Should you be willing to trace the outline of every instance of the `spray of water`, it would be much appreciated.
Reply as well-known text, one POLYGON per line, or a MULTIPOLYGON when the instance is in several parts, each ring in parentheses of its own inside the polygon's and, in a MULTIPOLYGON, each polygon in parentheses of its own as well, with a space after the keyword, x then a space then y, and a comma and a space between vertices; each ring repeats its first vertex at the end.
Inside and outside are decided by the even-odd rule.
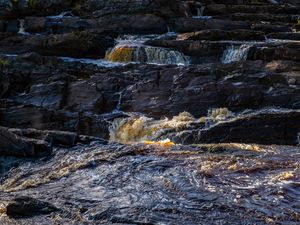
POLYGON ((249 49, 250 51, 251 45, 247 44, 242 44, 244 45, 229 45, 225 50, 222 57, 221 61, 225 64, 233 62, 242 61, 247 60, 249 49))

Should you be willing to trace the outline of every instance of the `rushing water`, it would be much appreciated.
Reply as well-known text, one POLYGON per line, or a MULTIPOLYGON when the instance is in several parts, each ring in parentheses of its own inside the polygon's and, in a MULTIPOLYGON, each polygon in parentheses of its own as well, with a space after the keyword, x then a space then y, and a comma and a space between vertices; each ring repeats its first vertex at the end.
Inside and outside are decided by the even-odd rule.
POLYGON ((19 22, 19 28, 18 33, 22 35, 27 35, 30 33, 26 32, 25 27, 25 20, 24 19, 20 19, 19 22))
MULTIPOLYGON (((30 196, 53 204, 61 210, 50 215, 19 219, 19 223, 30 225, 33 221, 37 224, 87 224, 91 223, 102 224, 120 223, 125 224, 229 224, 299 224, 300 220, 299 213, 300 196, 299 187, 299 166, 300 152, 298 147, 284 147, 235 144, 188 146, 173 146, 166 148, 153 145, 105 145, 95 142, 91 144, 79 146, 69 149, 58 148, 51 159, 45 160, 37 160, 21 164, 18 168, 12 170, 1 180, 1 199, 3 204, 13 196, 30 196)), ((14 220, 2 215, 0 219, 0 224, 14 224, 14 220)))
MULTIPOLYGON (((143 44, 148 40, 157 38, 161 38, 157 35, 153 35, 137 36, 128 35, 120 37, 116 40, 118 44, 112 49, 108 51, 105 58, 107 61, 120 62, 124 63, 133 62, 153 64, 167 64, 182 65, 186 65, 190 63, 190 59, 179 51, 165 48, 148 46, 148 45, 143 44)), ((174 33, 167 33, 166 35, 171 37, 174 33)))
POLYGON ((204 16, 204 11, 206 7, 207 6, 200 6, 202 7, 198 7, 197 10, 197 16, 193 16, 194 19, 201 19, 205 20, 210 19, 213 17, 211 16, 204 16))
POLYGON ((216 109, 211 109, 206 117, 202 117, 198 119, 193 117, 189 112, 183 112, 176 116, 171 119, 165 118, 166 119, 157 120, 138 114, 133 114, 129 117, 123 118, 117 118, 111 125, 109 129, 110 133, 110 141, 114 141, 124 143, 128 143, 148 141, 155 141, 170 138, 174 141, 171 136, 175 133, 179 136, 181 131, 186 131, 195 129, 206 128, 213 125, 218 122, 227 120, 229 118, 233 117, 233 113, 226 108, 220 108, 216 109))
POLYGON ((222 57, 221 61, 225 64, 233 62, 242 61, 247 60, 248 53, 252 45, 247 44, 237 45, 231 44, 233 45, 229 45, 225 50, 222 57))
POLYGON ((181 53, 179 51, 167 49, 165 48, 146 46, 122 45, 118 45, 109 52, 107 54, 105 59, 109 61, 124 62, 136 62, 154 64, 166 64, 185 65, 189 64, 189 58, 185 56, 181 53))

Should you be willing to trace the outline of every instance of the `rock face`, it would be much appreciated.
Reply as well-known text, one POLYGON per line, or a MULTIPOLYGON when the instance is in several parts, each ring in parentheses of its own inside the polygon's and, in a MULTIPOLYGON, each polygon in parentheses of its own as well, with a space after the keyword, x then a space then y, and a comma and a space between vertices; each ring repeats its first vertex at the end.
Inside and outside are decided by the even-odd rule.
MULTIPOLYGON (((28 164, 19 167, 19 171, 12 171, 1 185, 1 199, 9 204, 7 208, 10 217, 37 215, 35 217, 19 218, 16 222, 23 223, 37 222, 41 224, 50 224, 55 222, 63 224, 78 223, 94 224, 121 223, 133 224, 142 223, 199 224, 199 220, 206 224, 224 221, 237 225, 242 221, 247 224, 265 224, 266 217, 282 222, 299 223, 299 218, 291 216, 298 211, 296 205, 300 199, 292 197, 299 192, 297 184, 299 159, 299 148, 283 146, 269 146, 238 144, 218 144, 194 146, 175 146, 166 148, 153 145, 127 145, 112 144, 107 146, 96 143, 67 149, 57 149, 57 154, 52 158, 41 163, 32 162, 28 168, 28 164), (31 196, 30 199, 23 198, 15 202, 11 196, 31 196), (53 206, 48 204, 53 204, 61 210, 52 212, 53 206), (270 199, 277 199, 276 208, 270 199), (257 199, 257 195, 269 197, 257 199), (51 211, 52 215, 42 215, 51 211), (166 200, 160 200, 162 195, 166 200), (264 204, 264 211, 260 209, 264 204), (252 212, 246 215, 245 211, 252 212)), ((5 223, 11 219, 2 216, 1 222, 5 223)))
POLYGON ((0 0, 0 199, 0 214, 5 213, 11 218, 0 215, 0 224, 7 224, 15 219, 22 224, 88 224, 92 223, 147 224, 238 224, 242 221, 246 224, 299 224, 298 190, 294 189, 299 179, 300 105, 300 2, 296 0, 229 0, 65 0, 0 0))
POLYGON ((27 155, 34 155, 34 146, 10 132, 6 129, 4 127, 0 127, 0 141, 1 151, 1 155, 14 155, 18 156, 27 155))

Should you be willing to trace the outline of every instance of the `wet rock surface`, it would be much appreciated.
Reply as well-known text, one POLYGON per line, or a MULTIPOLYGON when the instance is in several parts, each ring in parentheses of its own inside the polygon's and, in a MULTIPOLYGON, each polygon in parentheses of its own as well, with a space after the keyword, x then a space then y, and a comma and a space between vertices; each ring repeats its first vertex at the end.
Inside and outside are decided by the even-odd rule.
MULTIPOLYGON (((9 176, 2 185, 2 201, 10 200, 12 196, 25 195, 40 199, 54 205, 61 210, 44 216, 39 215, 32 218, 18 219, 21 223, 41 222, 49 224, 62 223, 88 223, 111 224, 116 223, 133 224, 154 224, 158 223, 195 224, 204 223, 211 224, 231 222, 238 225, 242 219, 243 224, 264 224, 276 221, 299 223, 297 204, 299 203, 297 183, 299 178, 299 148, 283 146, 266 146, 235 144, 220 144, 196 146, 177 146, 170 148, 155 146, 131 145, 127 146, 119 145, 113 145, 105 146, 96 143, 86 146, 79 146, 72 149, 56 149, 54 157, 45 162, 33 162, 30 168, 23 166, 16 170, 11 171, 9 176)), ((8 223, 12 220, 2 216, 3 223, 8 223)), ((24 203, 31 206, 31 200, 24 203)), ((21 208, 17 207, 19 213, 21 208)))
POLYGON ((0 0, 0 224, 298 224, 300 195, 298 188, 299 179, 300 109, 300 1, 241 0, 221 1, 216 0, 170 1, 155 0, 113 1, 102 0, 46 1, 39 0, 21 1, 0 0))

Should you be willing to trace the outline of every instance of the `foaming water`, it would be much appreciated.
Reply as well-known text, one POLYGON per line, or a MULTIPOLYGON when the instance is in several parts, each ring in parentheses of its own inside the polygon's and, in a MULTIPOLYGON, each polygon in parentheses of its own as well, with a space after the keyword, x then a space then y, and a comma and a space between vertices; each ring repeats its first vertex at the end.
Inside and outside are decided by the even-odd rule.
POLYGON ((168 38, 172 38, 176 37, 176 33, 170 32, 164 35, 143 35, 139 36, 135 35, 124 35, 120 36, 116 39, 117 45, 106 53, 105 60, 115 62, 129 63, 130 62, 142 63, 153 64, 159 64, 166 65, 164 64, 181 65, 189 65, 190 61, 189 57, 176 50, 159 47, 154 47, 146 45, 145 42, 152 39, 168 38))
POLYGON ((110 133, 110 141, 115 142, 128 143, 148 141, 154 141, 171 138, 167 135, 172 133, 180 134, 180 131, 192 129, 201 127, 206 128, 215 124, 221 121, 227 120, 229 118, 233 117, 233 113, 226 108, 210 109, 206 117, 202 117, 198 119, 193 117, 189 112, 183 112, 176 116, 171 119, 165 118, 166 119, 157 120, 141 115, 133 115, 127 118, 119 118, 113 121, 109 129, 110 133))
POLYGON ((134 115, 128 118, 122 119, 116 119, 112 124, 109 129, 110 133, 110 141, 114 141, 123 143, 134 142, 140 142, 149 140, 153 141, 160 137, 166 130, 173 129, 179 129, 188 125, 196 120, 192 115, 186 112, 184 112, 176 116, 171 119, 155 120, 153 118, 149 118, 145 116, 138 115, 134 115))
POLYGON ((238 45, 234 45, 232 44, 227 47, 224 52, 221 60, 224 64, 241 61, 243 61, 247 60, 249 50, 253 46, 248 44, 238 45))
POLYGON ((189 58, 178 51, 164 48, 148 46, 140 45, 118 45, 107 53, 105 59, 109 61, 118 62, 135 62, 153 64, 163 64, 184 65, 188 65, 190 62, 189 58))
MULTIPOLYGON (((34 161, 10 171, 1 183, 2 201, 8 200, 13 196, 30 196, 47 201, 62 210, 48 216, 38 216, 31 218, 24 218, 17 221, 23 224, 33 224, 34 220, 40 224, 102 223, 151 224, 223 224, 223 222, 238 225, 242 220, 244 224, 276 224, 296 224, 300 223, 299 212, 300 197, 299 186, 299 162, 300 152, 298 148, 279 146, 241 146, 233 144, 221 144, 194 146, 172 146, 165 148, 158 145, 123 145, 115 144, 106 146, 98 143, 80 146, 69 149, 60 148, 55 150, 55 155, 47 161, 34 161), (212 147, 219 148, 218 152, 211 151, 212 147)), ((4 224, 9 219, 4 216, 0 218, 0 222, 4 224)))

